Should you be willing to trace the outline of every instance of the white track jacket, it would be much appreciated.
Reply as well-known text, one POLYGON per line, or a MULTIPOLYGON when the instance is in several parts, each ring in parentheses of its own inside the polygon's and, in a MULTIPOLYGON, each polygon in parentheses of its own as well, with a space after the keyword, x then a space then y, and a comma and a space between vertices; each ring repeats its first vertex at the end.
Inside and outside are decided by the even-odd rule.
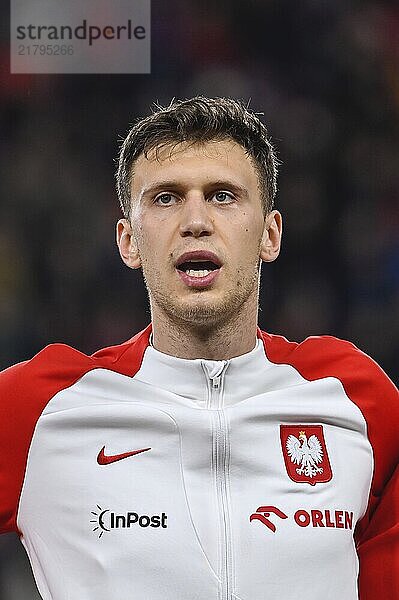
POLYGON ((255 350, 228 361, 184 360, 160 353, 149 344, 150 326, 126 343, 88 356, 62 344, 48 346, 31 360, 9 368, 0 375, 0 530, 18 532, 30 558, 38 588, 44 600, 299 600, 395 600, 399 598, 398 454, 398 392, 389 379, 373 361, 349 343, 327 336, 310 338, 299 344, 259 331, 255 350))

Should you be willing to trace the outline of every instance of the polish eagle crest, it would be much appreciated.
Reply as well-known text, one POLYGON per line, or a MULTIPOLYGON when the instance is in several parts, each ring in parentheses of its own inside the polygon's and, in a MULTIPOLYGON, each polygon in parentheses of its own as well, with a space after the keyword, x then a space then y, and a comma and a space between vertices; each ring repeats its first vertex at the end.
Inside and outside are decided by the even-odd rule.
POLYGON ((286 440, 286 450, 292 462, 293 463, 300 466, 295 469, 298 475, 304 475, 311 478, 323 473, 323 468, 319 465, 323 459, 323 450, 322 445, 318 437, 314 434, 307 438, 305 431, 299 431, 299 436, 297 437, 291 433, 286 440))

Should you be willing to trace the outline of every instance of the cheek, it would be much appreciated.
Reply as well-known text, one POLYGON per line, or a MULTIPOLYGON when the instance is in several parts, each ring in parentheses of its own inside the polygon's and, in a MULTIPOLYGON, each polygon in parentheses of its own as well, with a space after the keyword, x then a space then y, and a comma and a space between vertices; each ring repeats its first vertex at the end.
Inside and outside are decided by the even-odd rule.
POLYGON ((237 251, 239 248, 241 254, 245 255, 248 260, 250 257, 259 253, 263 232, 263 223, 258 225, 257 225, 248 221, 236 232, 235 239, 237 243, 235 245, 237 251))
POLYGON ((166 264, 170 256, 169 248, 166 249, 162 238, 159 234, 159 232, 149 231, 144 226, 138 229, 137 243, 143 271, 147 280, 151 281, 158 280, 165 271, 166 264))
POLYGON ((152 256, 156 250, 156 235, 154 235, 151 227, 149 227, 147 223, 141 219, 137 219, 136 222, 134 232, 137 245, 141 256, 146 262, 150 261, 152 256))
POLYGON ((262 236, 264 224, 263 212, 262 215, 259 210, 247 210, 241 214, 242 220, 241 230, 245 233, 246 237, 250 236, 258 239, 262 236))
POLYGON ((260 233, 249 227, 245 227, 236 235, 234 244, 231 249, 230 264, 234 278, 237 282, 237 287, 241 286, 239 282, 248 279, 253 279, 254 275, 258 271, 261 242, 260 233))

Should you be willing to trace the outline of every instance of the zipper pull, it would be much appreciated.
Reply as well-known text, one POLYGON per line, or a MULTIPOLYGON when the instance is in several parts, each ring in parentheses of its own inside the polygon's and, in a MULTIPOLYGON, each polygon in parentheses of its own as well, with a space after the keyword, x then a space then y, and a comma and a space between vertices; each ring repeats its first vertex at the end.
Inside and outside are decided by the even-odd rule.
POLYGON ((205 372, 211 383, 211 388, 214 390, 218 390, 221 386, 221 380, 224 373, 230 361, 203 361, 202 366, 205 372))
POLYGON ((220 386, 220 375, 218 375, 212 378, 212 385, 213 389, 218 389, 220 386))

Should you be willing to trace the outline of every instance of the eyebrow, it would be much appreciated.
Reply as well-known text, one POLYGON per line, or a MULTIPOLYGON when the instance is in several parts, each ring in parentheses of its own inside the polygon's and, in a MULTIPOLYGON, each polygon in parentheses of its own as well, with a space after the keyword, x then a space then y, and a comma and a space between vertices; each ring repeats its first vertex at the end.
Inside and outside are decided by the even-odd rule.
POLYGON ((156 193, 165 189, 175 189, 182 188, 182 184, 177 181, 173 180, 161 180, 163 181, 156 182, 142 189, 139 196, 143 197, 153 193, 156 193))
MULTIPOLYGON (((177 180, 162 180, 154 183, 142 189, 140 193, 141 198, 148 196, 150 194, 155 194, 163 190, 183 190, 186 186, 177 180)), ((241 196, 248 197, 248 190, 242 186, 229 180, 218 180, 214 181, 209 181, 204 187, 210 190, 217 189, 228 189, 241 196)))

